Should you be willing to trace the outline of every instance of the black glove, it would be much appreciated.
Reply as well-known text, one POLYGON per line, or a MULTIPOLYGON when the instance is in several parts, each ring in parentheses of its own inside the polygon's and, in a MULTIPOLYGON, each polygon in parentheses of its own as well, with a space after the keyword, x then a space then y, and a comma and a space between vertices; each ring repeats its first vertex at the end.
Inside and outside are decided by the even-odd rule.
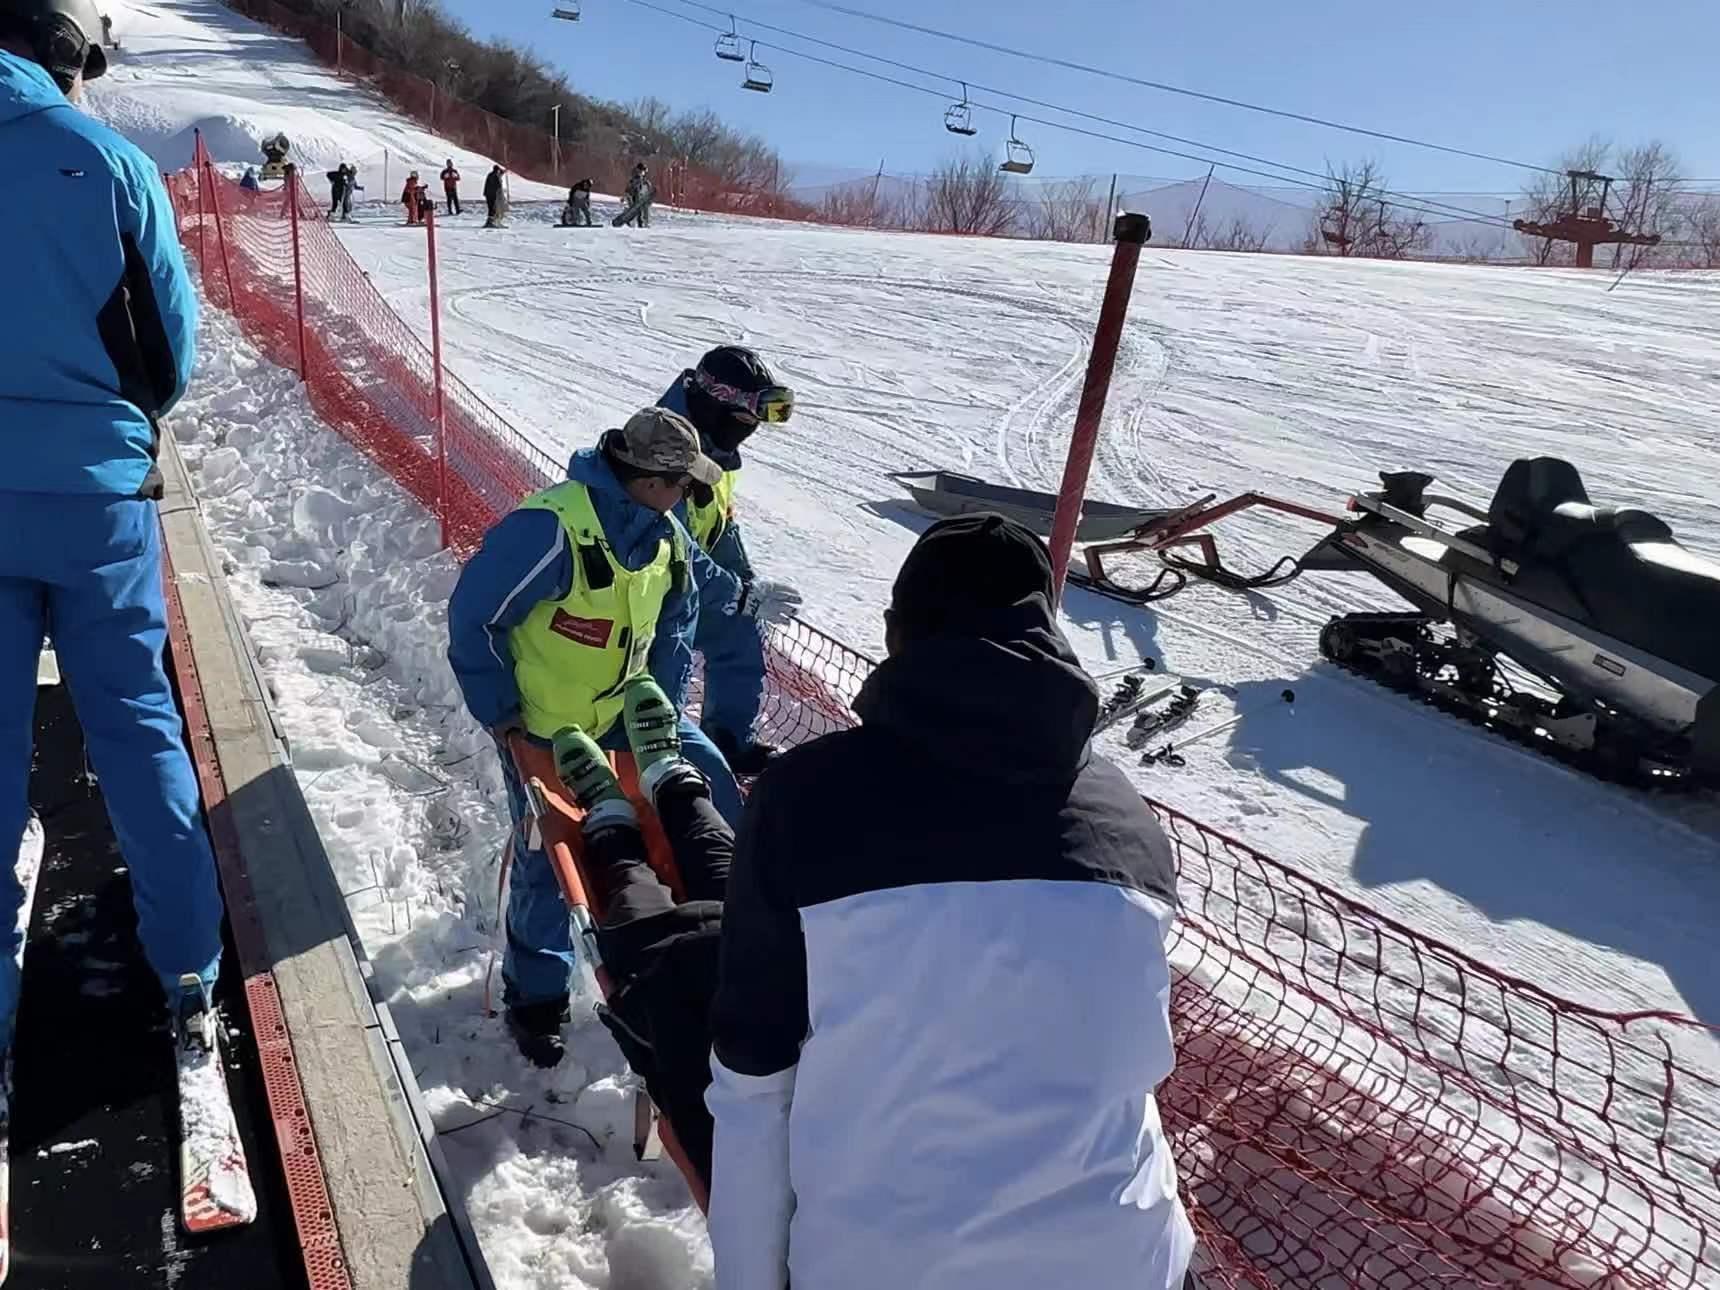
POLYGON ((688 498, 693 505, 700 507, 709 506, 715 499, 714 489, 709 485, 695 480, 690 485, 688 491, 688 498))

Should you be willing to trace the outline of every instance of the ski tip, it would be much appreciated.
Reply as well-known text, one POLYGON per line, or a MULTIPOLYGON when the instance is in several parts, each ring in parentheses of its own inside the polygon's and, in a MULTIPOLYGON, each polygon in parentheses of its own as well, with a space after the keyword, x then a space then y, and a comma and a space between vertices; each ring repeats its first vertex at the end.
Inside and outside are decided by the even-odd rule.
POLYGON ((186 1193, 182 1200, 182 1224, 188 1234, 201 1235, 247 1225, 255 1220, 257 1206, 247 1178, 242 1188, 227 1187, 238 1194, 231 1195, 223 1202, 216 1199, 212 1188, 207 1183, 199 1184, 186 1193))

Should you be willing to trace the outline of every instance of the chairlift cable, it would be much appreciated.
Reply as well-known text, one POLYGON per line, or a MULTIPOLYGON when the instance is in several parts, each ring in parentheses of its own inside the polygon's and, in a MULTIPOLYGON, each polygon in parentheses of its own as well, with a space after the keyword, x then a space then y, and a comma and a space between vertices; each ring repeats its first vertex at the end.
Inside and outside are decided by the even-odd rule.
MULTIPOLYGON (((1144 127, 995 87, 963 80, 953 76, 757 20, 749 17, 749 25, 905 71, 962 85, 968 106, 1007 115, 1019 115, 1006 108, 975 102, 965 94, 968 86, 1013 100, 1107 126, 1138 132, 1144 135, 1308 177, 1320 182, 1300 186, 1324 192, 1329 176, 1324 173, 1144 127)), ((1503 224, 1499 216, 1406 192, 1383 189, 1379 192, 1404 204, 1403 198, 1421 205, 1405 207, 1418 213, 1446 219, 1503 224)), ((766 44, 782 52, 923 93, 940 93, 923 86, 910 84, 861 68, 857 68, 776 44, 766 44)), ((1119 142, 1188 159, 1190 154, 1163 149, 1084 130, 1058 122, 1022 115, 1020 119, 1101 139, 1119 142)), ((675 0, 682 5, 733 18, 728 12, 696 0, 675 0)), ((1259 176, 1261 172, 1199 156, 1192 160, 1259 176)), ((630 1, 700 26, 696 20, 643 0, 630 1)), ((1280 182, 1296 182, 1279 176, 1265 175, 1280 182)))
MULTIPOLYGON (((1269 180, 1275 184, 1321 193, 1327 191, 1325 183, 1312 183, 1199 154, 1185 152, 1045 118, 1011 112, 1005 107, 970 101, 971 107, 1005 116, 1014 115, 1035 124, 1086 137, 1187 160, 1269 180)), ((756 43, 800 59, 945 100, 947 92, 768 41, 756 43)), ((1457 208, 1435 209, 1401 193, 1386 191, 1385 195, 1397 198, 1400 209, 1452 222, 1470 222, 1490 227, 1509 229, 1511 225, 1499 216, 1457 208)), ((649 0, 628 0, 632 3, 709 31, 721 31, 700 20, 666 8, 649 0)), ((1091 115, 1057 107, 1070 115, 1087 116, 1091 115)), ((1264 165, 1280 164, 1263 160, 1264 165)))
POLYGON ((1169 93, 1364 136, 1531 171, 1550 174, 1563 174, 1557 169, 1287 110, 1155 81, 1044 54, 1038 54, 894 18, 826 0, 800 0, 813 7, 1015 57, 1169 93))

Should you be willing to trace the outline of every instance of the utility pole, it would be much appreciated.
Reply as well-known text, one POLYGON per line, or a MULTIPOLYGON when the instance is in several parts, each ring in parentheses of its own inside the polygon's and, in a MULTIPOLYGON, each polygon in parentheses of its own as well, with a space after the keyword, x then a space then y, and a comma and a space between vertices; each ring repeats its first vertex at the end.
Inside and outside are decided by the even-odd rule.
POLYGON ((1203 183, 1195 205, 1190 214, 1182 243, 1182 248, 1187 249, 1194 225, 1202 205, 1213 175, 1215 165, 1211 165, 1203 183))

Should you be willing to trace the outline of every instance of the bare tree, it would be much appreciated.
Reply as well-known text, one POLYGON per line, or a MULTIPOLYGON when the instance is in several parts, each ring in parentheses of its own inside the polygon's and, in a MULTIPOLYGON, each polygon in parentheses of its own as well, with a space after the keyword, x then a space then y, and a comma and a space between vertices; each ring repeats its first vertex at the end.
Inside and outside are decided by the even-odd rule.
POLYGON ((1073 242, 1100 241, 1104 231, 1104 200, 1095 194, 1097 180, 1092 178, 1075 178, 1045 185, 1040 191, 1038 203, 1026 212, 1026 225, 1029 236, 1042 240, 1073 242))
POLYGON ((1016 213, 1009 186, 993 161, 985 156, 960 155, 947 160, 928 178, 920 225, 928 231, 996 236, 1006 233, 1014 222, 1016 213))
POLYGON ((828 222, 866 228, 885 228, 904 227, 907 223, 905 205, 900 191, 893 182, 889 189, 884 189, 877 180, 868 179, 838 185, 827 191, 819 207, 819 217, 828 222))
MULTIPOLYGON (((1661 140, 1652 140, 1619 152, 1615 164, 1619 180, 1614 189, 1615 200, 1608 213, 1624 232, 1635 235, 1658 234, 1668 241, 1678 236, 1681 217, 1677 188, 1682 177, 1677 156, 1661 140)), ((1655 247, 1617 245, 1614 250, 1614 267, 1620 266, 1627 254, 1631 268, 1648 261, 1655 253, 1655 247)))
POLYGON ((1432 229, 1422 215, 1397 203, 1377 162, 1369 159, 1334 168, 1328 163, 1326 186, 1302 249, 1339 255, 1400 259, 1426 254, 1433 242, 1432 229))
POLYGON ((1720 268, 1720 198, 1705 195, 1692 201, 1686 213, 1684 232, 1687 254, 1699 268, 1720 268))

